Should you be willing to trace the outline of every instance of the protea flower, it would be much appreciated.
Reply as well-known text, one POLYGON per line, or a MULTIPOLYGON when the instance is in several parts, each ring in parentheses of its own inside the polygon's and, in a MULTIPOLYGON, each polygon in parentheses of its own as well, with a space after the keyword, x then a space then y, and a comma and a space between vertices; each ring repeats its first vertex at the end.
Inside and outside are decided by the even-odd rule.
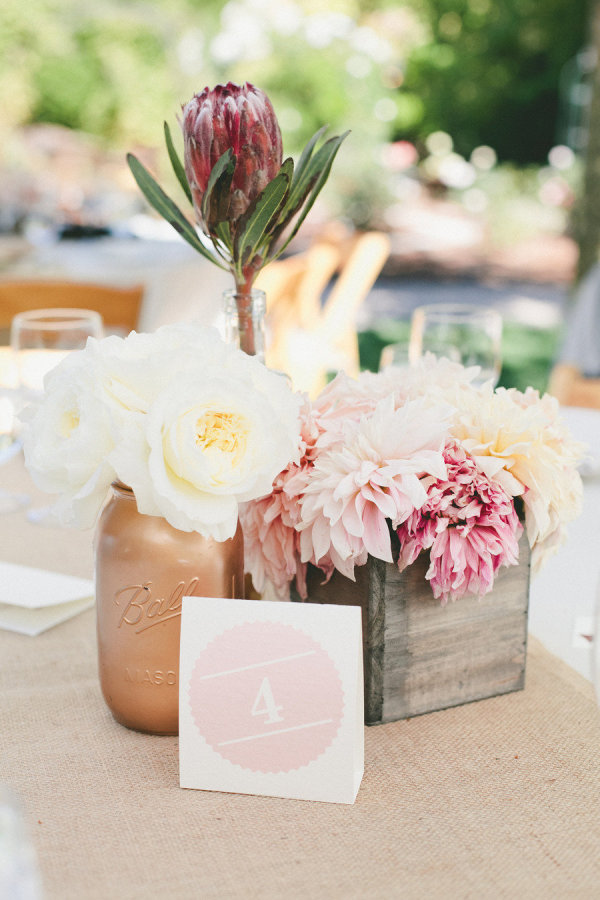
POLYGON ((184 105, 181 125, 184 138, 184 159, 186 178, 191 188, 194 205, 199 223, 207 231, 202 215, 202 201, 207 189, 211 171, 221 156, 231 148, 236 162, 229 194, 228 222, 234 221, 247 210, 250 204, 279 172, 283 155, 281 134, 273 108, 267 96, 259 89, 248 83, 241 87, 230 82, 226 86, 218 85, 213 89, 206 88, 184 105))
MULTIPOLYGON (((255 277, 263 266, 280 255, 296 234, 328 177, 335 156, 347 133, 329 139, 316 149, 326 129, 322 128, 309 141, 295 166, 291 157, 282 161, 281 134, 271 103, 264 93, 247 82, 242 88, 230 82, 198 93, 183 107, 184 165, 175 150, 168 125, 164 126, 168 153, 177 178, 194 210, 198 224, 212 244, 213 253, 186 217, 136 158, 129 153, 128 161, 136 181, 149 202, 195 249, 220 267, 231 271, 235 280, 239 314, 247 320, 251 304, 250 294, 255 277)), ((254 353, 254 338, 250 321, 241 346, 247 353, 254 353)))

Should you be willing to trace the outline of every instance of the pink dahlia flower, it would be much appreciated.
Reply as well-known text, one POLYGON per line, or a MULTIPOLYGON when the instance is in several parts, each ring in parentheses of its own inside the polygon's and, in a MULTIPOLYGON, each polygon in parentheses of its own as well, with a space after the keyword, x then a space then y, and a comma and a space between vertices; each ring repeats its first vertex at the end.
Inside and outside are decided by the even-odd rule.
POLYGON ((423 550, 430 550, 430 564, 425 577, 430 581, 434 595, 444 604, 468 593, 482 596, 492 590, 495 575, 500 566, 517 565, 519 552, 518 541, 523 529, 520 523, 511 498, 501 485, 479 470, 475 461, 458 444, 451 444, 444 449, 447 478, 428 478, 427 501, 397 528, 401 548, 398 564, 401 571, 411 564, 423 550))
POLYGON ((305 583, 306 564, 300 564, 300 534, 294 529, 295 515, 294 507, 286 502, 285 485, 294 467, 289 467, 275 479, 272 493, 266 497, 246 504, 240 509, 240 519, 244 534, 245 568, 251 575, 254 588, 262 595, 270 584, 278 600, 286 600, 289 596, 289 584, 295 576, 300 591, 305 583))
POLYGON ((271 584, 278 599, 289 599, 289 583, 295 576, 298 592, 306 599, 306 562, 300 561, 300 545, 301 537, 295 526, 299 523, 301 514, 298 496, 306 481, 305 474, 311 470, 316 451, 315 446, 320 430, 307 399, 300 413, 301 444, 300 449, 301 458, 299 464, 291 463, 274 479, 272 491, 269 495, 246 504, 240 509, 240 519, 244 534, 245 562, 246 571, 251 574, 254 587, 261 595, 271 584))
POLYGON ((322 438, 317 445, 320 451, 312 468, 304 474, 304 484, 299 483, 297 492, 300 496, 301 520, 295 527, 301 532, 301 559, 329 571, 333 566, 349 578, 354 578, 354 566, 365 564, 368 554, 391 563, 392 555, 388 520, 394 526, 405 520, 426 501, 427 495, 421 479, 428 474, 443 478, 446 474, 442 453, 446 428, 444 407, 428 407, 422 400, 412 402, 395 411, 393 397, 386 397, 378 403, 373 413, 354 421, 339 423, 341 441, 321 450, 322 438))

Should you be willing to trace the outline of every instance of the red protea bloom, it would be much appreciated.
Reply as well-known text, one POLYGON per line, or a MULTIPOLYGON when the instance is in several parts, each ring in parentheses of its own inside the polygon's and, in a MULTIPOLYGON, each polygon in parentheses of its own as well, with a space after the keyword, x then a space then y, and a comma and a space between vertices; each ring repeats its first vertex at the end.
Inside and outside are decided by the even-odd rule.
POLYGON ((231 185, 227 220, 234 222, 275 176, 281 167, 283 152, 280 129, 272 106, 266 94, 248 82, 243 87, 230 82, 198 93, 183 107, 182 127, 184 138, 184 159, 186 176, 192 191, 194 205, 199 221, 204 225, 201 206, 212 169, 222 155, 231 147, 236 159, 235 169, 231 185))
POLYGON ((256 275, 267 263, 281 255, 298 231, 325 183, 338 150, 347 133, 319 143, 326 129, 322 127, 307 143, 296 166, 291 156, 282 162, 282 139, 272 105, 264 93, 247 82, 243 87, 230 83, 197 93, 183 108, 184 163, 180 158, 173 143, 169 127, 165 121, 165 138, 170 161, 181 188, 194 209, 197 221, 208 240, 201 239, 195 227, 137 158, 130 153, 127 157, 133 176, 149 203, 199 253, 234 276, 240 324, 240 346, 249 354, 255 354, 254 327, 251 314, 251 290, 256 275))

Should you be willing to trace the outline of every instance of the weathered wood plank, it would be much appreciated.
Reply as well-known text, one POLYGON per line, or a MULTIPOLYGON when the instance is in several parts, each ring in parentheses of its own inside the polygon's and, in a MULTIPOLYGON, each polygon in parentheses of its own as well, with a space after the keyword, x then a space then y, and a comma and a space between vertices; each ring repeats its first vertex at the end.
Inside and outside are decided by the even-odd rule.
POLYGON ((384 694, 386 627, 386 586, 387 564, 381 560, 371 559, 369 563, 370 572, 369 591, 366 607, 363 607, 363 620, 366 620, 364 648, 365 696, 365 721, 369 724, 380 722, 383 714, 384 694))
POLYGON ((529 548, 524 534, 520 543, 520 562, 518 566, 502 569, 498 574, 493 592, 485 598, 465 597, 444 607, 435 599, 425 578, 428 563, 425 555, 401 574, 396 565, 369 558, 367 565, 356 569, 356 583, 336 573, 326 585, 319 570, 310 570, 307 582, 310 602, 361 605, 362 613, 365 684, 365 721, 370 724, 396 720, 520 689, 524 684, 530 563, 529 548))

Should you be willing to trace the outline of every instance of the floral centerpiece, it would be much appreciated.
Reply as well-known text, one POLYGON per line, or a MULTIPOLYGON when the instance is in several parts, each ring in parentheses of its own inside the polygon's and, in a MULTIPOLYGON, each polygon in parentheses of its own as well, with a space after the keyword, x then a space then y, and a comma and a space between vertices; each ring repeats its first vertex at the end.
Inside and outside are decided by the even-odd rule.
MULTIPOLYGON (((523 687, 528 575, 514 588, 491 598, 505 611, 480 615, 479 631, 441 615, 435 624, 429 611, 417 646, 409 643, 422 607, 424 585, 433 604, 452 610, 491 593, 503 572, 518 570, 528 543, 536 567, 561 542, 566 524, 578 513, 583 488, 577 468, 584 449, 570 437, 551 396, 472 384, 477 370, 427 356, 417 367, 362 374, 357 380, 340 373, 312 403, 254 358, 221 341, 211 328, 169 325, 152 334, 89 341, 85 350, 70 355, 46 377, 46 397, 30 422, 23 441, 27 466, 41 489, 60 494, 57 506, 64 521, 93 524, 109 490, 136 499, 125 514, 114 496, 101 514, 99 531, 108 565, 97 566, 98 622, 101 680, 106 700, 118 720, 133 727, 173 734, 177 728, 178 631, 154 631, 155 624, 177 623, 183 595, 242 596, 243 559, 258 592, 287 600, 293 580, 301 598, 340 602, 340 598, 311 596, 307 575, 320 570, 322 581, 350 583, 374 561, 399 577, 416 572, 402 587, 386 574, 375 599, 381 604, 374 621, 364 599, 366 721, 385 721, 523 687), (385 604, 405 603, 407 591, 415 600, 409 633, 398 616, 385 619, 385 604), (418 684, 405 704, 394 685, 418 684), (455 662, 450 648, 466 642, 465 658, 455 662), (397 630, 390 652, 381 644, 392 627, 397 630), (468 666, 485 646, 485 665, 468 666), (143 530, 152 532, 144 553, 139 549, 143 530), (440 696, 438 671, 451 666, 442 681, 446 692, 440 696), (399 639, 409 642, 400 655, 391 653, 399 639), (237 545, 227 557, 215 548, 237 545), (161 687, 156 703, 147 687, 161 687), (129 521, 127 534, 114 526, 129 521)), ((350 602, 348 589, 342 586, 341 602, 350 602)))
POLYGON ((369 557, 396 564, 401 571, 425 553, 429 560, 426 576, 435 597, 445 603, 471 593, 481 597, 491 591, 499 568, 519 564, 518 543, 524 524, 536 567, 562 541, 565 524, 577 515, 583 490, 577 468, 584 448, 572 439, 561 420, 557 400, 531 389, 524 392, 471 384, 477 370, 430 356, 411 369, 390 368, 377 374, 365 372, 356 381, 340 373, 312 404, 305 398, 301 411, 301 458, 290 463, 278 474, 268 495, 244 505, 242 513, 247 564, 257 590, 264 591, 270 584, 280 599, 287 598, 293 578, 300 596, 306 597, 306 566, 317 566, 328 579, 335 569, 352 580, 356 566, 363 566, 369 557))
POLYGON ((296 164, 290 156, 284 160, 281 133, 271 102, 264 92, 249 83, 242 86, 230 82, 211 89, 207 87, 183 106, 181 120, 184 145, 184 162, 179 158, 167 122, 164 127, 168 155, 181 188, 192 207, 200 233, 137 158, 129 153, 128 160, 133 176, 148 201, 196 251, 220 267, 231 272, 234 279, 241 349, 252 355, 257 351, 252 316, 252 287, 259 270, 282 254, 301 226, 328 178, 334 159, 347 133, 320 142, 327 128, 321 128, 307 143, 296 164))

